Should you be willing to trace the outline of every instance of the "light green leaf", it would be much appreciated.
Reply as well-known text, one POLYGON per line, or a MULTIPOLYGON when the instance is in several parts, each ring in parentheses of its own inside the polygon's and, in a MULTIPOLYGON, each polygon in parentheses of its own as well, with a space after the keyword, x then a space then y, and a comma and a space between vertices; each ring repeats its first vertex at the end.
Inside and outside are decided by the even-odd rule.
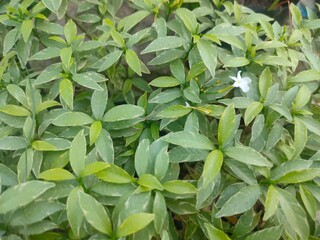
POLYGON ((84 169, 86 156, 86 140, 84 135, 84 131, 82 130, 76 135, 71 144, 69 155, 70 160, 70 164, 73 170, 77 176, 80 176, 81 171, 84 169))
POLYGON ((293 120, 290 112, 289 109, 282 105, 278 104, 274 104, 270 105, 270 107, 271 108, 277 112, 281 115, 285 117, 287 120, 291 121, 293 120))
POLYGON ((71 180, 75 179, 75 176, 73 174, 66 170, 61 168, 54 168, 45 171, 39 174, 38 178, 41 179, 43 179, 49 181, 60 181, 71 180))
POLYGON ((268 91, 272 85, 272 73, 269 67, 268 67, 264 69, 259 78, 259 91, 262 98, 263 99, 265 99, 267 95, 268 91))
POLYGON ((103 121, 108 122, 114 122, 123 120, 127 120, 136 118, 141 116, 145 113, 143 108, 135 105, 129 104, 124 104, 122 105, 116 106, 107 111, 103 118, 103 121))
POLYGON ((59 88, 60 96, 62 99, 72 111, 73 107, 73 106, 74 88, 72 82, 68 79, 64 79, 60 81, 59 88))
POLYGON ((248 240, 271 240, 269 239, 275 240, 279 240, 281 237, 283 231, 283 227, 281 226, 276 226, 274 227, 266 228, 256 232, 250 235, 245 239, 248 240))
POLYGON ((108 97, 108 93, 107 89, 105 89, 102 91, 95 90, 92 95, 91 100, 91 107, 93 115, 97 120, 102 120, 107 103, 108 97))
POLYGON ((320 125, 319 121, 316 120, 312 118, 303 116, 296 116, 304 123, 308 130, 318 135, 319 137, 320 135, 320 125))
POLYGON ((38 151, 56 151, 61 150, 59 149, 55 146, 45 141, 39 140, 35 140, 37 141, 32 142, 32 148, 38 151))
POLYGON ((300 184, 299 186, 300 194, 302 201, 307 211, 313 220, 313 221, 317 221, 317 203, 314 197, 307 188, 300 184))
POLYGON ((5 35, 3 42, 3 56, 5 56, 12 48, 14 46, 20 35, 20 32, 18 28, 15 28, 11 30, 5 35))
POLYGON ((49 100, 39 103, 36 109, 36 113, 38 113, 49 108, 53 107, 60 106, 60 103, 56 101, 52 100, 49 100))
POLYGON ((102 130, 98 138, 95 143, 95 145, 99 154, 104 161, 108 163, 113 163, 114 161, 114 152, 113 141, 110 135, 106 130, 102 129, 102 130))
POLYGON ((296 198, 287 191, 279 188, 277 188, 277 189, 279 196, 279 202, 283 213, 287 220, 289 224, 289 226, 284 226, 285 228, 289 228, 298 234, 301 239, 308 239, 310 233, 309 232, 309 226, 307 221, 307 217, 304 210, 299 203, 296 198))
POLYGON ((201 134, 187 131, 181 131, 177 132, 171 132, 165 136, 160 139, 164 141, 187 148, 191 148, 207 150, 213 150, 214 148, 212 141, 205 136, 201 134))
POLYGON ((141 76, 141 65, 140 60, 137 55, 133 50, 129 49, 127 49, 125 55, 126 61, 131 69, 135 72, 140 76, 141 76))
POLYGON ((298 118, 294 118, 294 151, 292 156, 291 159, 294 159, 300 155, 300 154, 304 149, 308 139, 307 129, 304 123, 298 118))
POLYGON ((210 240, 231 240, 228 236, 227 234, 213 226, 213 225, 206 223, 204 225, 205 227, 210 240))
POLYGON ((60 49, 56 47, 48 47, 38 52, 32 56, 29 60, 46 60, 58 57, 60 56, 60 49))
POLYGON ((17 176, 9 167, 5 165, 0 163, 0 181, 3 186, 10 186, 17 185, 18 183, 17 176))
POLYGON ((138 176, 142 176, 143 174, 147 173, 150 167, 151 159, 150 147, 150 143, 148 139, 145 139, 141 141, 138 146, 135 153, 134 162, 135 169, 138 175, 138 176))
POLYGON ((244 119, 246 127, 247 126, 248 126, 253 119, 260 113, 263 108, 263 104, 259 102, 252 102, 247 108, 245 112, 244 119))
POLYGON ((169 155, 167 151, 167 150, 166 146, 165 148, 161 149, 157 156, 155 161, 154 172, 155 177, 156 177, 160 180, 165 177, 166 174, 168 170, 169 166, 169 155))
POLYGON ((121 34, 114 29, 111 29, 111 35, 114 40, 121 48, 125 48, 125 42, 121 34))
POLYGON ((196 194, 198 191, 196 187, 195 187, 190 183, 186 181, 180 180, 173 180, 171 181, 170 181, 163 183, 163 186, 166 191, 177 194, 196 194))
POLYGON ((82 191, 82 187, 76 187, 74 188, 73 188, 69 195, 67 199, 66 206, 67 217, 73 233, 76 237, 79 237, 81 234, 84 216, 82 212, 83 211, 79 211, 80 207, 79 198, 78 192, 82 191))
POLYGON ((153 212, 155 216, 154 221, 154 225, 155 229, 158 234, 163 231, 167 227, 168 223, 168 213, 165 199, 160 191, 156 191, 155 194, 153 206, 153 212))
POLYGON ((216 217, 230 216, 238 214, 246 211, 250 209, 257 201, 261 193, 260 186, 258 185, 252 185, 241 189, 241 190, 232 196, 222 207, 216 214, 216 217))
POLYGON ((109 68, 115 63, 119 60, 122 55, 123 51, 122 51, 117 50, 113 52, 108 54, 97 62, 96 65, 98 69, 99 67, 98 72, 99 72, 103 71, 109 68))
POLYGON ((293 184, 302 182, 306 182, 314 179, 315 178, 320 176, 320 168, 311 168, 309 169, 305 169, 298 171, 293 171, 288 173, 281 177, 277 179, 276 180, 277 183, 289 184, 293 184))
POLYGON ((27 147, 27 142, 25 138, 16 136, 9 136, 1 138, 0 139, 0 149, 3 150, 17 150, 22 149, 27 147))
POLYGON ((150 190, 156 189, 162 191, 164 189, 162 185, 156 177, 150 174, 144 174, 139 178, 138 183, 139 185, 144 187, 150 190))
POLYGON ((91 175, 99 172, 111 166, 109 165, 111 164, 107 164, 109 163, 98 161, 100 162, 93 162, 89 164, 85 165, 84 169, 81 171, 80 176, 81 177, 83 177, 91 175))
POLYGON ((94 120, 91 117, 84 113, 80 112, 65 112, 53 120, 52 124, 58 126, 82 126, 84 125, 93 123, 94 120))
POLYGON ((266 196, 265 205, 265 213, 263 217, 264 222, 274 215, 278 207, 279 203, 279 195, 276 189, 273 185, 270 185, 266 196))
POLYGON ((66 39, 68 44, 71 44, 76 38, 77 32, 77 28, 76 24, 71 20, 73 19, 69 19, 65 26, 64 27, 64 35, 66 39))
POLYGON ((315 81, 320 79, 320 71, 318 71, 313 69, 309 69, 300 72, 293 77, 288 79, 291 82, 298 83, 303 82, 301 83, 306 82, 315 81))
POLYGON ((227 145, 231 138, 233 138, 234 134, 234 130, 235 118, 235 110, 233 104, 230 104, 224 111, 220 119, 218 129, 218 138, 219 146, 223 148, 226 144, 227 145))
POLYGON ((82 73, 73 75, 72 79, 79 84, 85 87, 90 89, 97 90, 101 91, 104 90, 103 88, 99 86, 94 78, 95 76, 90 74, 90 72, 85 72, 87 73, 82 73))
POLYGON ((180 83, 176 78, 168 76, 162 76, 153 80, 149 83, 151 86, 163 88, 168 87, 172 87, 180 85, 180 83))
POLYGON ((205 39, 200 39, 197 43, 197 47, 199 51, 201 57, 204 63, 210 72, 210 73, 213 79, 215 75, 215 71, 217 63, 217 53, 216 46, 213 46, 210 41, 209 41, 205 39))
POLYGON ((190 32, 192 34, 197 34, 197 28, 198 24, 196 18, 193 13, 189 10, 185 8, 178 8, 176 12, 177 16, 181 19, 187 28, 190 32))
POLYGON ((110 167, 104 170, 97 173, 96 174, 97 177, 104 181, 114 183, 130 183, 134 180, 126 171, 119 167, 115 165, 110 165, 110 167))
POLYGON ((42 3, 51 11, 55 13, 57 13, 62 2, 62 0, 42 0, 42 3))
POLYGON ((136 213, 127 217, 121 224, 118 228, 116 234, 117 237, 124 237, 139 231, 140 230, 144 228, 151 222, 154 220, 155 216, 154 214, 146 213, 136 213))
POLYGON ((110 236, 112 236, 112 224, 108 215, 105 209, 101 203, 100 203, 90 195, 85 193, 81 191, 78 191, 78 194, 79 204, 84 215, 87 221, 97 230, 110 236))
POLYGON ((147 46, 141 53, 142 54, 144 54, 157 51, 171 49, 180 47, 187 43, 187 41, 183 38, 176 36, 164 36, 166 37, 161 37, 156 39, 147 46))
POLYGON ((102 128, 102 123, 100 121, 97 121, 93 122, 90 128, 90 135, 89 133, 90 141, 90 146, 94 144, 100 135, 102 128))
POLYGON ((34 26, 33 24, 33 20, 31 19, 29 20, 24 20, 21 25, 21 31, 20 29, 24 42, 27 42, 30 35, 34 26))
POLYGON ((240 67, 245 66, 249 64, 250 64, 250 62, 247 58, 243 57, 234 57, 224 62, 224 67, 240 67))
POLYGON ((219 150, 215 150, 211 152, 210 152, 205 161, 202 174, 201 176, 203 179, 203 187, 204 187, 214 180, 214 179, 218 174, 220 171, 223 161, 223 155, 221 151, 219 150))
POLYGON ((138 11, 121 19, 118 24, 118 28, 121 29, 123 26, 123 31, 126 32, 127 32, 132 28, 143 20, 143 19, 149 15, 150 15, 150 12, 145 10, 141 10, 139 11, 138 11))
POLYGON ((6 86, 8 92, 17 100, 26 107, 29 105, 28 102, 27 96, 26 95, 22 88, 17 85, 13 84, 10 84, 6 86))
POLYGON ((296 97, 295 101, 295 105, 296 109, 299 109, 303 107, 310 101, 311 93, 306 85, 302 85, 299 90, 296 97))
POLYGON ((0 214, 4 214, 11 211, 16 210, 30 203, 36 199, 45 192, 51 188, 52 188, 56 185, 53 183, 39 181, 33 180, 25 183, 22 183, 9 188, 3 192, 0 196, 0 214))
POLYGON ((65 69, 69 70, 71 66, 72 62, 72 48, 70 47, 66 48, 62 48, 60 51, 60 56, 62 63, 65 68, 65 69))
POLYGON ((0 112, 2 112, 12 116, 23 117, 29 116, 32 114, 25 108, 20 106, 9 104, 5 105, 0 107, 0 112))
POLYGON ((191 112, 192 109, 191 108, 180 105, 175 105, 168 107, 159 112, 156 116, 160 118, 178 118, 183 116, 186 115, 191 112))
POLYGON ((225 150, 225 154, 234 159, 244 163, 246 164, 250 164, 256 166, 268 167, 272 167, 272 163, 270 162, 256 150, 250 147, 244 146, 238 146, 234 147, 230 147, 225 150))

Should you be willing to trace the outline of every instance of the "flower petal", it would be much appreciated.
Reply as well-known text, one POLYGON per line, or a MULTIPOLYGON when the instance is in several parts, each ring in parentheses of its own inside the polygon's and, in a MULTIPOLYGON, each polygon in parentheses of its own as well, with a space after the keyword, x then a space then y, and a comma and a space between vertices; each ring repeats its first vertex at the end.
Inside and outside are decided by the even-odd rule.
POLYGON ((241 83, 240 83, 237 81, 236 80, 232 86, 235 87, 241 87, 241 83))
POLYGON ((241 79, 241 71, 238 71, 237 76, 238 79, 241 79))
POLYGON ((236 82, 238 81, 237 77, 230 76, 228 76, 236 82))
POLYGON ((248 84, 252 82, 252 80, 248 77, 243 77, 241 81, 244 83, 247 83, 248 84))
POLYGON ((247 84, 241 84, 240 86, 241 90, 245 93, 249 91, 250 89, 249 85, 247 84))

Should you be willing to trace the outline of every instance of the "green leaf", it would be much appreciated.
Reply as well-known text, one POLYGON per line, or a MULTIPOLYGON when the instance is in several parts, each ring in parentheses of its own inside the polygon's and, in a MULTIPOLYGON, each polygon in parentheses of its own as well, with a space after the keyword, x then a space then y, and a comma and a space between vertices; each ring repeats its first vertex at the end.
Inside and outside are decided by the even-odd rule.
POLYGON ((150 167, 151 159, 150 147, 150 143, 148 139, 143 139, 139 144, 136 150, 134 160, 134 164, 136 172, 140 178, 143 174, 147 173, 150 167))
POLYGON ((60 103, 56 101, 52 100, 49 100, 39 103, 36 109, 36 113, 38 113, 49 108, 53 107, 60 106, 60 103))
POLYGON ((114 161, 114 152, 113 141, 110 135, 107 131, 102 128, 102 130, 98 138, 95 143, 95 145, 99 154, 104 161, 108 163, 113 163, 114 161))
POLYGON ((121 34, 114 29, 111 29, 111 35, 114 40, 121 48, 125 48, 125 42, 121 34))
POLYGON ((165 50, 177 48, 183 46, 183 45, 188 43, 185 39, 177 36, 164 36, 166 37, 161 37, 156 39, 147 46, 141 53, 142 54, 159 51, 161 50, 165 50))
POLYGON ((289 184, 293 184, 302 182, 306 182, 312 180, 317 177, 320 176, 320 168, 311 168, 309 169, 305 169, 298 171, 293 171, 288 173, 281 177, 277 179, 276 180, 277 183, 289 184))
POLYGON ((283 231, 283 227, 281 226, 276 226, 274 227, 266 228, 262 230, 256 232, 250 235, 245 239, 248 240, 271 240, 269 239, 275 240, 279 240, 281 237, 283 231))
POLYGON ((265 213, 263 217, 264 222, 265 221, 267 220, 275 214, 279 204, 279 195, 276 189, 273 185, 270 185, 267 193, 264 208, 265 206, 265 213))
POLYGON ((210 240, 231 240, 228 236, 227 234, 213 226, 213 225, 206 223, 204 225, 206 229, 206 231, 208 235, 210 240))
POLYGON ((145 113, 144 109, 138 106, 130 104, 124 104, 122 105, 116 106, 107 111, 103 118, 103 121, 108 122, 115 122, 119 121, 132 119, 137 118, 141 116, 145 113))
POLYGON ((294 159, 300 155, 300 154, 304 149, 308 139, 307 129, 305 125, 299 118, 295 118, 294 121, 294 151, 292 156, 291 159, 294 159))
POLYGON ((17 41, 20 35, 20 32, 18 28, 15 28, 11 30, 5 35, 3 42, 3 56, 4 56, 10 51, 17 41))
POLYGON ((42 0, 42 3, 51 11, 55 13, 57 13, 57 12, 59 9, 62 2, 62 0, 42 0))
POLYGON ((127 217, 121 224, 118 228, 116 234, 117 237, 125 237, 131 234, 135 233, 144 228, 151 222, 154 220, 155 216, 154 214, 146 213, 136 213, 127 217))
POLYGON ((28 102, 27 96, 26 95, 22 88, 17 85, 13 84, 10 84, 6 86, 8 92, 17 100, 26 107, 29 105, 28 102))
POLYGON ((166 76, 162 76, 153 80, 149 83, 151 86, 163 88, 168 87, 172 87, 180 85, 180 82, 176 79, 174 77, 166 76))
POLYGON ((234 130, 235 118, 235 110, 233 104, 230 104, 224 111, 220 119, 218 129, 218 138, 219 146, 222 148, 227 145, 229 141, 233 138, 234 134, 234 130))
POLYGON ((117 50, 113 52, 108 54, 97 62, 96 65, 98 69, 99 67, 98 72, 99 72, 103 71, 109 68, 115 63, 119 60, 123 53, 123 51, 122 51, 117 50))
POLYGON ((167 150, 166 146, 165 148, 161 149, 157 156, 156 156, 154 169, 154 173, 155 177, 156 177, 160 180, 165 177, 166 174, 168 170, 169 166, 169 155, 167 151, 167 150))
POLYGON ((24 42, 27 42, 30 35, 34 26, 33 24, 33 20, 31 19, 29 20, 24 20, 21 25, 21 31, 20 29, 24 42))
POLYGON ((253 119, 260 113, 263 108, 263 104, 259 102, 252 102, 247 108, 245 112, 244 118, 245 124, 247 127, 253 119))
POLYGON ((201 177, 203 178, 203 182, 202 186, 204 187, 214 180, 214 179, 218 174, 220 171, 223 161, 223 156, 222 152, 218 150, 213 150, 215 151, 210 152, 205 161, 202 174, 201 177))
POLYGON ((230 147, 225 150, 225 154, 234 159, 244 163, 246 164, 250 164, 255 166, 268 167, 272 167, 272 163, 270 162, 256 150, 250 147, 244 146, 238 146, 234 147, 230 147))
POLYGON ((278 104, 274 104, 270 105, 270 107, 271 108, 277 112, 281 115, 285 117, 287 120, 291 121, 293 120, 290 112, 289 109, 282 105, 278 104))
POLYGON ((210 73, 213 79, 215 75, 215 71, 217 63, 217 53, 216 46, 213 46, 210 41, 204 39, 200 39, 197 43, 197 47, 199 51, 201 57, 204 63, 210 72, 210 73))
POLYGON ((93 122, 90 128, 90 135, 89 133, 90 139, 90 146, 94 144, 100 135, 102 128, 102 123, 100 121, 97 121, 93 122))
POLYGON ((268 67, 264 69, 259 78, 259 91, 262 98, 262 99, 266 99, 266 98, 268 91, 272 85, 272 73, 269 67, 268 67))
POLYGON ((318 71, 313 69, 309 69, 300 72, 295 75, 293 76, 295 77, 289 78, 290 83, 291 82, 296 83, 315 81, 320 79, 320 71, 318 71))
POLYGON ((26 108, 15 105, 10 104, 6 104, 8 105, 2 106, 0 108, 0 112, 6 113, 6 114, 14 116, 19 116, 21 117, 30 116, 31 114, 26 108))
POLYGON ((160 118, 178 118, 183 116, 186 115, 191 112, 192 109, 191 108, 180 105, 175 105, 168 107, 159 112, 156 116, 160 118))
POLYGON ((299 109, 303 107, 310 101, 311 93, 306 85, 302 85, 297 94, 295 101, 295 105, 296 109, 299 109))
POLYGON ((72 62, 72 48, 70 47, 66 48, 62 48, 60 51, 60 56, 62 63, 65 68, 65 69, 69 70, 71 66, 72 62))
POLYGON ((155 229, 158 234, 162 232, 167 227, 168 223, 168 213, 165 199, 161 193, 157 191, 156 190, 153 205, 153 212, 155 216, 154 221, 154 225, 155 229))
POLYGON ((102 204, 98 202, 98 201, 88 194, 85 193, 81 191, 78 191, 78 194, 79 204, 84 215, 87 221, 97 230, 110 236, 112 235, 112 225, 109 217, 105 209, 102 204))
POLYGON ((178 10, 177 8, 176 14, 183 22, 191 34, 197 34, 197 28, 198 24, 195 15, 191 11, 185 8, 179 8, 178 10))
POLYGON ((162 185, 156 177, 150 174, 144 174, 139 178, 138 183, 139 185, 144 187, 150 190, 156 189, 162 191, 164 189, 162 185))
POLYGON ((317 221, 317 203, 314 197, 307 188, 300 184, 299 186, 300 194, 302 201, 307 211, 313 220, 313 221, 317 221))
POLYGON ((3 192, 0 196, 0 214, 4 214, 17 209, 25 206, 30 203, 36 199, 45 192, 51 188, 52 188, 56 185, 53 183, 44 182, 40 181, 33 180, 25 183, 22 183, 9 188, 3 192))
POLYGON ((94 77, 96 76, 89 73, 91 72, 85 72, 87 73, 82 73, 73 75, 72 79, 80 85, 84 86, 85 87, 90 89, 97 90, 101 91, 104 90, 103 88, 98 85, 94 77))
POLYGON ((181 131, 177 132, 171 132, 165 136, 160 139, 164 141, 187 148, 191 148, 207 150, 213 150, 214 148, 212 141, 205 136, 201 134, 187 131, 181 131))
POLYGON ((64 79, 60 81, 59 88, 60 96, 62 99, 72 111, 73 107, 73 106, 74 88, 72 82, 68 79, 64 79))
POLYGON ((126 171, 119 167, 115 165, 110 165, 110 167, 104 170, 97 173, 96 174, 97 177, 104 181, 114 183, 130 183, 134 180, 133 179, 126 171))
POLYGON ((150 12, 145 10, 142 10, 138 11, 121 19, 118 24, 118 28, 121 29, 123 26, 123 31, 126 32, 127 32, 131 29, 136 25, 142 21, 143 19, 149 15, 150 15, 150 12))
POLYGON ((127 49, 125 55, 126 61, 131 69, 135 72, 140 76, 141 76, 141 65, 140 60, 137 55, 133 50, 129 49, 127 49))
POLYGON ((70 160, 70 164, 73 170, 77 176, 80 176, 81 171, 84 169, 86 156, 86 140, 84 135, 84 131, 82 130, 76 135, 71 144, 69 155, 70 160))
POLYGON ((258 185, 252 185, 241 189, 241 190, 232 196, 222 207, 216 214, 216 217, 230 216, 238 214, 246 211, 250 209, 257 201, 261 193, 260 186, 258 185))
POLYGON ((16 136, 10 136, 6 137, 0 138, 0 149, 3 150, 17 150, 22 149, 27 147, 27 142, 25 138, 16 136))
POLYGON ((91 107, 93 115, 97 120, 102 120, 106 108, 108 97, 108 91, 105 89, 102 91, 95 90, 92 95, 91 100, 91 107))
POLYGON ((58 57, 60 56, 60 49, 56 47, 48 47, 38 52, 32 56, 29 60, 46 60, 58 57))
POLYGON ((320 125, 319 121, 316 120, 312 118, 308 117, 300 116, 296 116, 304 123, 308 130, 318 135, 319 137, 320 135, 320 125))
POLYGON ((78 209, 81 209, 79 201, 79 197, 78 192, 82 191, 81 187, 76 187, 74 188, 73 188, 68 197, 66 203, 66 209, 68 221, 69 225, 70 224, 73 234, 78 238, 81 234, 84 216, 84 214, 78 209))
POLYGON ((43 179, 47 181, 60 181, 71 180, 75 179, 75 176, 73 174, 66 170, 61 168, 54 168, 45 171, 39 174, 38 178, 41 179, 43 179))
POLYGON ((80 176, 81 177, 83 177, 91 175, 99 172, 111 166, 109 165, 111 164, 107 164, 109 163, 98 161, 100 162, 95 162, 85 165, 84 169, 81 171, 80 176))
POLYGON ((81 126, 93 123, 94 120, 91 117, 84 113, 80 112, 65 112, 53 120, 52 124, 58 126, 81 126))
POLYGON ((10 186, 17 185, 18 183, 17 175, 7 166, 3 164, 0 163, 0 181, 3 186, 10 186))
POLYGON ((307 221, 307 217, 304 210, 299 203, 296 198, 287 191, 279 188, 277 188, 277 189, 279 196, 279 202, 283 213, 289 225, 290 226, 284 226, 286 230, 286 228, 290 228, 290 230, 296 232, 301 239, 308 239, 310 233, 309 232, 309 226, 307 221))
POLYGON ((59 149, 55 146, 45 141, 37 140, 33 142, 32 143, 32 148, 38 151, 58 151, 59 149))
POLYGON ((169 192, 181 195, 186 194, 196 194, 198 191, 196 187, 195 187, 190 183, 186 181, 180 180, 173 180, 163 183, 163 185, 164 189, 169 192))
POLYGON ((65 26, 64 27, 64 35, 66 39, 68 44, 70 45, 76 38, 77 32, 77 28, 76 24, 71 20, 73 19, 69 19, 65 26))
POLYGON ((250 64, 250 62, 247 58, 243 57, 234 57, 224 62, 224 67, 240 67, 245 66, 250 64))

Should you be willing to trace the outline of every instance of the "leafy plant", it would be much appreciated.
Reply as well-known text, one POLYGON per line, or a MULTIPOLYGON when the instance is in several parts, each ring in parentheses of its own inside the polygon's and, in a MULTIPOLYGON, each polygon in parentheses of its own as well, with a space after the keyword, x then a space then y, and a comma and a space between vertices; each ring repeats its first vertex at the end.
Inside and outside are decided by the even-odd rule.
POLYGON ((215 0, 129 0, 72 0, 12 0, 0 2, 0 150, 0 239, 195 239, 319 239, 320 167, 320 151, 319 92, 320 67, 318 45, 319 19, 310 9, 307 19, 303 19, 298 8, 291 3, 292 26, 282 26, 271 18, 253 11, 234 2, 215 0))

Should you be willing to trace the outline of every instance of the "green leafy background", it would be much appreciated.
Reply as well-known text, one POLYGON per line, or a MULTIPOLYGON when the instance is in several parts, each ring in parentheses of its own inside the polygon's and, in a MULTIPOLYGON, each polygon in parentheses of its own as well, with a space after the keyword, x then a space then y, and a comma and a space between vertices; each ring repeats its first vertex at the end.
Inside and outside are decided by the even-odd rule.
POLYGON ((216 0, 82 0, 5 0, 0 2, 0 236, 2 240, 31 239, 114 239, 186 239, 235 240, 320 239, 320 162, 319 82, 320 78, 319 43, 319 20, 314 12, 309 10, 307 19, 303 19, 297 6, 291 3, 289 24, 283 26, 269 17, 233 2, 216 0), (231 85, 238 72, 252 80, 249 92, 245 93, 231 85))

